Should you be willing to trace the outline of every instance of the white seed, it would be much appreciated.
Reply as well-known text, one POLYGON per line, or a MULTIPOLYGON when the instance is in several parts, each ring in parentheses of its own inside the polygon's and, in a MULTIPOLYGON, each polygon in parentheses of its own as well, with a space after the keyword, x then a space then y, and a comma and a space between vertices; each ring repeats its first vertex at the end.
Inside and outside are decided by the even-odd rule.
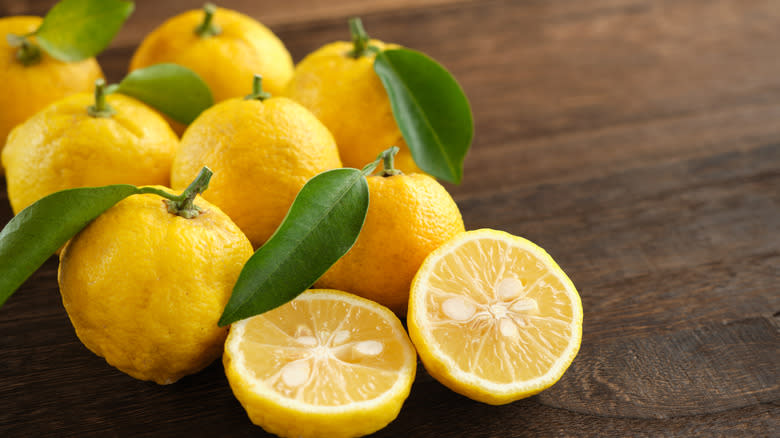
POLYGON ((499 322, 499 329, 501 334, 505 337, 512 338, 516 338, 520 335, 517 326, 508 318, 502 318, 499 322))
POLYGON ((474 305, 460 297, 454 297, 446 300, 442 305, 442 310, 446 316, 453 320, 460 321, 464 321, 470 319, 474 314, 476 310, 474 305))
POLYGON ((513 312, 520 313, 533 314, 538 313, 538 304, 536 300, 529 298, 519 299, 510 306, 510 310, 513 312))
POLYGON ((308 379, 311 371, 310 366, 308 361, 297 361, 289 363, 282 368, 281 375, 283 383, 289 387, 294 388, 304 384, 308 379))
POLYGON ((517 297, 521 294, 524 289, 524 285, 522 281, 513 277, 508 277, 503 279, 498 283, 496 287, 496 291, 498 298, 505 300, 509 300, 513 299, 517 297))
POLYGON ((382 343, 378 341, 372 340, 362 341, 355 344, 352 348, 353 353, 353 357, 360 358, 358 357, 376 356, 382 353, 384 347, 382 343))

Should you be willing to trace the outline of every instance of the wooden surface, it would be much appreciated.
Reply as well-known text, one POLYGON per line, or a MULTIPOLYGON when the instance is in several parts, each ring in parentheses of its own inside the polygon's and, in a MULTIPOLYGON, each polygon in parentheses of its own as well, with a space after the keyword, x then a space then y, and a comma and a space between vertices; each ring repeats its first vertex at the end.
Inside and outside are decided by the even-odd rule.
MULTIPOLYGON (((777 436, 780 426, 780 18, 780 2, 773 0, 605 0, 583 1, 342 0, 224 1, 219 4, 241 10, 270 25, 287 45, 296 61, 325 42, 347 38, 345 17, 361 14, 370 35, 426 52, 449 67, 471 99, 477 132, 461 186, 448 186, 461 209, 468 228, 494 227, 526 237, 547 249, 569 275, 581 293, 585 314, 582 350, 561 381, 540 395, 499 408, 481 404, 451 393, 422 370, 398 419, 376 437, 648 436, 777 436)), ((56 286, 56 259, 49 260, 0 310, 0 436, 266 436, 251 424, 230 392, 220 363, 166 388, 137 381, 113 369, 80 344, 64 312, 56 286)), ((98 58, 112 81, 122 77, 138 40, 168 16, 201 3, 188 0, 142 1, 110 49, 98 58)), ((53 0, 0 1, 0 15, 45 12, 53 0)), ((0 226, 12 217, 1 186, 0 226)))

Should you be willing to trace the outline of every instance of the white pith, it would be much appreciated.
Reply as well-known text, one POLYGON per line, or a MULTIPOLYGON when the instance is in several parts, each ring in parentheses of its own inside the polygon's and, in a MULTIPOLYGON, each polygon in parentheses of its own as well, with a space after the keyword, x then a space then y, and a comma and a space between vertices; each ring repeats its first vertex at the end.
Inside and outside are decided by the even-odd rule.
POLYGON ((480 388, 485 391, 497 395, 523 393, 546 387, 557 381, 571 362, 579 348, 582 316, 579 296, 571 282, 546 252, 527 240, 492 230, 477 230, 460 235, 434 252, 424 263, 413 284, 412 296, 414 311, 410 313, 419 332, 435 361, 455 380, 467 386, 480 388), (452 322, 493 324, 495 332, 509 342, 518 337, 520 330, 527 326, 532 326, 535 320, 534 312, 539 311, 535 300, 525 298, 521 292, 534 290, 535 284, 524 284, 507 273, 500 273, 503 279, 494 286, 495 296, 501 299, 486 306, 472 301, 470 297, 439 290, 432 292, 427 289, 432 287, 427 280, 441 260, 457 248, 470 242, 486 239, 493 239, 516 247, 528 252, 545 267, 549 275, 554 275, 563 286, 573 313, 567 325, 568 343, 544 374, 529 380, 521 379, 506 383, 492 381, 462 368, 449 354, 442 350, 431 330, 435 322, 430 320, 426 310, 426 300, 429 292, 450 297, 443 301, 441 310, 452 322))
MULTIPOLYGON (((404 349, 403 368, 394 373, 396 378, 393 384, 377 397, 370 399, 350 402, 341 405, 327 406, 309 403, 303 400, 288 397, 278 392, 267 382, 256 378, 239 347, 245 331, 248 320, 243 320, 231 325, 231 334, 225 347, 232 359, 232 365, 250 391, 256 395, 293 410, 324 414, 360 410, 371 410, 383 405, 406 390, 413 375, 416 365, 416 355, 413 348, 404 349)), ((333 360, 331 348, 348 349, 348 354, 363 355, 370 356, 380 354, 383 348, 382 341, 362 341, 350 343, 342 343, 348 341, 344 332, 337 330, 327 337, 332 341, 339 341, 340 345, 335 347, 322 345, 315 337, 305 333, 300 333, 296 337, 307 360, 298 362, 290 362, 279 368, 279 379, 287 379, 292 386, 301 385, 302 376, 313 371, 300 364, 308 364, 318 360, 333 360)), ((304 293, 295 300, 338 299, 376 313, 376 309, 370 308, 359 298, 353 298, 344 294, 334 294, 319 292, 315 294, 304 293)), ((394 315, 388 309, 382 308, 383 318, 392 323, 396 340, 404 344, 408 344, 403 327, 394 315)), ((377 369, 377 371, 389 374, 389 371, 377 369)))

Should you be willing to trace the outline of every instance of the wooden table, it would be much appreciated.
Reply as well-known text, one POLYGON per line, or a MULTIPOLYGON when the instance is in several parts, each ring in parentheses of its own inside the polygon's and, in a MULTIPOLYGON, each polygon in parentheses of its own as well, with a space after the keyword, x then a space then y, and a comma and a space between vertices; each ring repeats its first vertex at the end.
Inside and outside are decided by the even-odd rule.
MULTIPOLYGON (((549 250, 577 286, 584 304, 584 333, 581 352, 560 382, 540 395, 501 407, 486 406, 452 393, 422 370, 398 419, 375 436, 390 437, 637 436, 768 436, 780 433, 780 154, 780 2, 772 0, 603 0, 585 1, 343 0, 223 1, 219 4, 249 13, 271 27, 285 42, 296 60, 327 42, 347 38, 346 16, 361 15, 370 35, 424 51, 446 65, 460 81, 472 103, 477 132, 461 186, 448 186, 461 208, 467 228, 493 227, 526 237, 549 250)), ((50 259, 0 310, 0 436, 265 436, 262 430, 252 425, 230 392, 220 363, 166 388, 135 380, 115 370, 80 344, 63 310, 56 283, 56 260, 50 259)), ((139 1, 126 27, 99 60, 112 82, 122 77, 139 39, 168 16, 202 4, 194 0, 139 1)), ((0 15, 45 12, 54 0, 0 1, 0 15)), ((0 225, 11 219, 3 184, 0 197, 0 225)))

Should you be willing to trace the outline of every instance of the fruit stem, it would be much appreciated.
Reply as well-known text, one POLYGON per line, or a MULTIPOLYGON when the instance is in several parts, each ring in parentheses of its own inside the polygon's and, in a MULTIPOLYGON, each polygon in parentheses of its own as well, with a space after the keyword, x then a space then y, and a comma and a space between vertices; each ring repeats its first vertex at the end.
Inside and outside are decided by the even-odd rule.
POLYGON ((18 47, 16 54, 16 59, 21 62, 25 66, 29 66, 37 63, 41 61, 42 57, 40 48, 31 42, 28 37, 33 34, 23 35, 9 34, 6 37, 8 44, 12 47, 18 47))
POLYGON ((371 175, 377 168, 380 162, 383 162, 383 170, 380 175, 384 177, 399 175, 404 172, 394 168, 394 157, 400 149, 396 146, 393 146, 380 153, 374 161, 363 167, 362 172, 365 176, 371 175))
POLYGON ((253 86, 252 93, 246 96, 245 95, 245 100, 258 100, 262 101, 267 99, 271 97, 271 94, 269 92, 263 91, 262 84, 262 76, 258 74, 255 74, 253 80, 253 86))
POLYGON ((362 24, 362 20, 358 17, 352 17, 348 21, 354 49, 349 52, 349 56, 356 59, 378 52, 378 48, 369 45, 370 38, 367 34, 362 24))
POLYGON ((383 170, 381 174, 384 178, 385 177, 393 176, 403 174, 400 170, 394 168, 394 159, 395 155, 399 152, 399 148, 396 146, 392 146, 381 153, 380 156, 383 160, 383 170))
POLYGON ((203 209, 194 204, 194 200, 198 194, 202 193, 207 189, 213 173, 208 167, 204 166, 193 181, 181 194, 177 196, 153 187, 144 187, 140 188, 140 193, 150 193, 155 194, 164 198, 169 212, 187 219, 191 219, 198 216, 203 209))
POLYGON ((96 80, 95 85, 95 104, 88 107, 87 110, 89 115, 93 117, 110 117, 117 112, 106 102, 106 95, 110 93, 106 88, 105 80, 101 78, 96 80))
POLYGON ((199 207, 194 204, 194 200, 197 195, 203 192, 207 189, 213 173, 208 167, 204 166, 193 181, 182 193, 177 200, 167 200, 168 211, 188 219, 198 216, 201 211, 199 207))
POLYGON ((204 14, 204 18, 200 25, 195 28, 195 33, 202 38, 206 38, 218 35, 221 33, 221 28, 214 23, 213 22, 213 18, 216 11, 216 6, 211 3, 207 3, 203 6, 204 14))

